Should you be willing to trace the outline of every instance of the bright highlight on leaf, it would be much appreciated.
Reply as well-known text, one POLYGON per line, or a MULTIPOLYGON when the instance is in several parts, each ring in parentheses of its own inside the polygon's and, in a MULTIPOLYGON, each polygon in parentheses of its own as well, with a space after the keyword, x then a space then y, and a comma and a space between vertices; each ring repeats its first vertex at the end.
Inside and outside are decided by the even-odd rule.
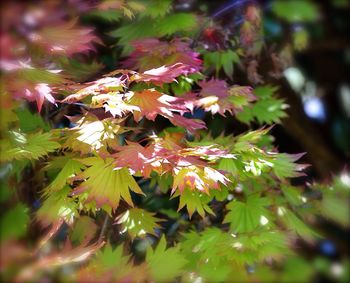
POLYGON ((147 234, 151 234, 156 235, 155 230, 160 228, 160 226, 157 222, 163 221, 155 217, 154 218, 154 213, 151 213, 143 209, 137 208, 131 208, 121 215, 117 217, 116 223, 121 225, 124 229, 119 233, 123 233, 127 232, 133 240, 136 237, 143 237, 147 234))

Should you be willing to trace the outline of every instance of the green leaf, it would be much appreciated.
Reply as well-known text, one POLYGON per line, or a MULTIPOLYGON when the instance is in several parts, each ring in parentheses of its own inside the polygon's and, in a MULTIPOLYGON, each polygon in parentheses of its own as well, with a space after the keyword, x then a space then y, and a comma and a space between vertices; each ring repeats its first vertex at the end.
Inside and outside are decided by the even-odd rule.
POLYGON ((184 239, 182 242, 182 251, 188 260, 189 269, 197 273, 199 277, 206 279, 205 282, 229 282, 230 274, 234 269, 236 271, 240 269, 235 265, 235 260, 240 261, 240 257, 237 250, 233 249, 234 239, 229 233, 226 233, 217 228, 210 227, 201 232, 194 231, 184 234, 184 239))
POLYGON ((42 205, 37 212, 37 217, 44 225, 48 225, 62 218, 69 224, 72 224, 75 216, 78 215, 78 205, 75 201, 75 199, 69 196, 71 193, 71 187, 66 186, 58 191, 50 192, 44 195, 45 197, 42 205))
POLYGON ((280 119, 283 118, 287 116, 284 110, 285 110, 287 106, 284 102, 283 100, 279 99, 270 98, 268 99, 260 100, 255 103, 252 107, 251 111, 259 123, 261 124, 268 123, 266 124, 278 123, 282 120, 280 119))
POLYGON ((317 6, 313 2, 304 0, 276 0, 272 2, 272 11, 279 17, 287 21, 292 23, 299 22, 307 22, 316 21, 319 16, 319 11, 317 6))
POLYGON ((280 153, 276 155, 272 158, 274 159, 270 160, 273 165, 273 170, 276 176, 281 179, 289 177, 297 177, 301 175, 303 174, 299 173, 299 171, 300 171, 306 167, 306 165, 304 164, 299 164, 293 163, 300 158, 303 154, 290 154, 280 153))
POLYGON ((29 220, 28 210, 26 206, 20 203, 18 203, 15 207, 9 210, 3 215, 1 216, 1 220, 0 241, 5 241, 3 240, 18 238, 22 237, 26 233, 29 220))
POLYGON ((107 278, 110 280, 107 282, 126 282, 130 280, 130 282, 139 282, 142 277, 143 279, 145 275, 141 273, 143 269, 137 270, 130 262, 130 256, 124 254, 122 245, 116 247, 114 250, 109 243, 102 249, 98 251, 95 258, 91 261, 87 267, 88 272, 88 276, 85 278, 89 281, 93 280, 95 282, 103 282, 107 278))
POLYGON ((210 68, 213 66, 215 66, 216 73, 218 74, 220 70, 223 70, 226 75, 230 78, 232 78, 234 68, 234 64, 238 64, 240 61, 239 57, 237 53, 233 51, 228 49, 223 51, 217 52, 218 51, 212 52, 205 52, 203 56, 204 58, 204 65, 206 68, 210 68))
POLYGON ((290 210, 284 207, 279 207, 277 213, 277 214, 285 225, 288 228, 296 232, 298 235, 307 240, 311 240, 315 237, 320 237, 320 235, 319 235, 309 227, 301 220, 290 210))
POLYGON ((129 188, 136 193, 143 194, 139 186, 129 172, 127 168, 116 169, 111 158, 104 160, 99 157, 92 157, 78 160, 89 167, 77 177, 85 179, 75 190, 76 193, 87 192, 88 196, 87 202, 95 201, 97 206, 100 207, 107 205, 113 209, 117 208, 121 198, 131 206, 133 206, 130 193, 129 188))
POLYGON ((221 53, 221 65, 226 75, 230 78, 232 78, 234 66, 234 64, 239 63, 240 60, 238 55, 236 53, 231 50, 226 50, 226 51, 221 53))
POLYGON ((162 36, 171 35, 175 33, 185 31, 189 31, 197 27, 197 20, 195 16, 195 15, 188 13, 174 13, 164 18, 158 20, 157 25, 157 32, 158 36, 162 36))
POLYGON ((60 147, 60 144, 52 140, 53 139, 51 133, 42 133, 28 134, 28 135, 12 131, 14 132, 10 132, 13 142, 4 145, 4 155, 2 156, 2 160, 9 161, 14 159, 19 160, 23 160, 27 159, 31 160, 36 160, 47 155, 51 152, 53 152, 60 147))
POLYGON ((183 192, 180 193, 178 189, 174 194, 173 197, 175 197, 179 196, 180 200, 179 204, 178 211, 184 207, 185 205, 190 217, 191 218, 194 212, 197 211, 200 216, 204 217, 206 212, 212 215, 215 215, 213 211, 211 209, 208 204, 212 199, 212 197, 200 192, 196 190, 191 190, 186 188, 183 192))
POLYGON ((170 248, 166 249, 166 240, 163 235, 154 251, 150 247, 147 251, 146 258, 147 265, 148 264, 152 279, 156 282, 169 282, 174 280, 174 279, 182 274, 184 266, 186 265, 187 261, 183 254, 180 251, 180 246, 170 248))
POLYGON ((252 93, 259 99, 254 103, 243 107, 243 111, 237 113, 237 118, 241 121, 248 124, 256 120, 261 124, 267 124, 280 123, 281 119, 287 116, 285 109, 289 106, 281 99, 277 99, 274 95, 277 90, 277 87, 269 85, 258 87, 252 93))
POLYGON ((171 8, 172 0, 143 0, 142 2, 144 3, 145 7, 147 7, 143 12, 142 14, 148 16, 149 16, 154 19, 156 19, 160 17, 164 17, 170 10, 171 8))
POLYGON ((278 89, 278 87, 277 86, 265 85, 266 86, 261 86, 257 87, 253 90, 253 94, 259 98, 265 99, 263 98, 269 98, 273 96, 276 92, 278 89))
POLYGON ((327 218, 332 220, 337 223, 338 223, 344 227, 350 227, 350 213, 349 198, 347 197, 340 197, 330 191, 328 193, 324 193, 322 198, 320 210, 321 214, 327 218))
POLYGON ((287 259, 283 267, 283 270, 282 275, 280 279, 280 282, 309 282, 312 280, 312 276, 314 272, 312 265, 307 261, 301 257, 292 257, 287 259), (295 271, 297 270, 298 272, 295 271))
POLYGON ((94 9, 90 13, 89 12, 87 16, 97 18, 110 23, 117 22, 121 19, 122 15, 121 11, 120 10, 112 9, 104 10, 100 10, 94 9))
POLYGON ((301 192, 295 187, 284 185, 280 187, 284 195, 288 201, 289 202, 293 205, 297 206, 303 204, 301 192))
POLYGON ((97 252, 95 262, 102 267, 104 267, 107 269, 121 265, 121 266, 126 265, 129 260, 129 256, 123 256, 123 246, 121 245, 116 248, 113 250, 111 246, 112 245, 107 244, 103 250, 97 252))
POLYGON ((37 129, 43 129, 44 131, 48 131, 50 130, 50 126, 46 123, 45 122, 39 114, 35 113, 34 114, 30 112, 27 108, 22 108, 24 109, 18 109, 16 112, 19 122, 19 126, 21 130, 25 133, 31 132, 37 129))
POLYGON ((157 222, 163 221, 155 217, 154 218, 154 213, 149 212, 143 209, 137 208, 131 208, 125 212, 121 215, 117 217, 117 223, 121 225, 123 229, 120 233, 128 232, 132 239, 136 237, 142 237, 147 234, 151 234, 156 235, 153 229, 160 228, 160 226, 157 222))
POLYGON ((87 216, 82 216, 78 218, 78 219, 74 224, 74 226, 71 232, 70 240, 71 240, 73 244, 77 244, 77 245, 81 244, 83 245, 88 243, 95 235, 98 229, 98 227, 93 219, 87 216))
POLYGON ((269 202, 267 198, 263 198, 255 196, 249 196, 246 202, 243 202, 235 200, 231 201, 227 206, 228 212, 225 217, 223 223, 230 223, 230 228, 233 232, 240 233, 250 232, 253 231, 260 226, 263 226, 268 224, 270 216, 270 213, 266 206, 269 206, 269 202))
MULTIPOLYGON (((68 155, 69 156, 65 156, 56 158, 55 162, 55 166, 57 166, 60 161, 61 163, 61 169, 57 176, 56 177, 49 185, 46 189, 48 190, 55 191, 59 190, 63 187, 68 183, 69 183, 70 178, 81 172, 81 170, 85 168, 85 166, 80 162, 78 160, 72 159, 72 157, 68 155)), ((50 163, 46 166, 46 169, 49 169, 53 167, 50 163)))

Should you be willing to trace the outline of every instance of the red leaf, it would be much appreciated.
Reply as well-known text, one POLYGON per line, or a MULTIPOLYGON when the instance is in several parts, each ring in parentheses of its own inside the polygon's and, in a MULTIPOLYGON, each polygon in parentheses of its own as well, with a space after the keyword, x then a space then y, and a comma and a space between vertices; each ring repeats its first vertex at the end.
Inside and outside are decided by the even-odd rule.
POLYGON ((158 68, 149 70, 144 72, 140 74, 136 74, 134 78, 136 82, 137 81, 149 82, 154 84, 157 85, 162 85, 165 83, 171 83, 176 80, 175 78, 183 74, 187 74, 188 73, 187 66, 181 63, 177 63, 172 65, 166 66, 162 66, 158 68))

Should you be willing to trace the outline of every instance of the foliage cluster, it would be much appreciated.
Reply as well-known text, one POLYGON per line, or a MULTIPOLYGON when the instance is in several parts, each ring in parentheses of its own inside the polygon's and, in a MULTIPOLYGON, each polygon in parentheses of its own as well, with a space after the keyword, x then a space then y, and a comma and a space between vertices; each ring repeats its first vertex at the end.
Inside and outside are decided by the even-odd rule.
MULTIPOLYGON (((312 276, 312 271, 297 253, 297 247, 304 241, 312 242, 321 236, 313 226, 319 217, 326 217, 345 227, 349 227, 349 179, 336 178, 330 187, 314 184, 295 186, 291 179, 302 175, 306 165, 297 162, 303 154, 279 153, 269 133, 272 125, 284 118, 287 105, 278 95, 278 87, 264 84, 256 69, 254 58, 263 48, 262 10, 251 1, 240 1, 243 23, 232 34, 226 34, 204 13, 183 12, 170 0, 106 0, 93 5, 88 2, 73 1, 63 10, 53 1, 44 1, 40 7, 8 3, 1 9, 6 23, 2 28, 1 51, 2 88, 1 93, 1 175, 3 179, 0 202, 8 209, 1 217, 1 248, 6 257, 2 260, 1 273, 7 280, 32 281, 47 277, 84 282, 169 282, 179 278, 185 282, 265 281, 300 280, 291 268, 297 264, 305 276, 312 276), (221 118, 237 120, 252 128, 237 135, 214 134, 205 122, 221 118), (91 55, 99 48, 105 48, 112 41, 117 62, 105 64, 119 68, 101 76, 103 68, 102 58, 91 55), (118 27, 108 31, 107 39, 99 39, 92 29, 81 24, 93 19, 103 25, 118 27), (254 88, 244 80, 242 86, 234 81, 236 68, 243 69, 254 88), (13 13, 25 13, 21 20, 12 17, 13 13), (45 232, 43 237, 35 232, 40 227, 45 232), (38 112, 33 111, 35 101, 38 112)), ((308 1, 273 1, 272 11, 276 17, 288 22, 315 21, 318 8, 308 1)), ((303 37, 293 41, 295 49, 305 45, 303 37)))

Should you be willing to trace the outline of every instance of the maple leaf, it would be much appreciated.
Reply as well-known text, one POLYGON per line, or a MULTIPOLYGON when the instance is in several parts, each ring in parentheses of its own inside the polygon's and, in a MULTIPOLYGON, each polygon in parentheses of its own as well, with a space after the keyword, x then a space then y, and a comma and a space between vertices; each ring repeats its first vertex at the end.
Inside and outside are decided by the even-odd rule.
POLYGON ((244 106, 241 112, 237 114, 237 118, 245 123, 249 123, 256 119, 260 124, 265 123, 269 124, 274 123, 279 123, 282 118, 287 116, 285 109, 289 106, 284 103, 285 102, 281 99, 276 98, 274 95, 278 88, 268 85, 263 87, 258 87, 254 90, 254 94, 258 99, 255 103, 250 105, 244 106))
POLYGON ((150 273, 152 278, 154 282, 169 282, 175 279, 176 277, 181 275, 185 266, 187 262, 184 256, 180 251, 180 246, 170 248, 166 249, 166 240, 163 235, 154 251, 150 248, 147 249, 146 258, 146 262, 149 268, 150 273))
POLYGON ((157 115, 159 114, 167 118, 173 116, 172 110, 173 111, 181 112, 187 109, 183 106, 181 107, 178 103, 177 98, 167 95, 163 94, 159 92, 154 89, 148 89, 138 92, 132 92, 128 97, 128 103, 133 105, 140 109, 140 112, 134 112, 133 114, 136 122, 140 121, 143 116, 150 120, 154 121, 157 115))
POLYGON ((280 205, 277 209, 277 214, 280 219, 281 219, 283 224, 289 229, 294 231, 300 236, 306 240, 311 240, 318 236, 318 238, 322 237, 307 225, 291 210, 285 207, 281 206, 280 205))
POLYGON ((138 106, 132 105, 129 104, 124 101, 122 95, 112 93, 114 94, 101 94, 92 98, 92 100, 91 105, 95 107, 104 107, 106 112, 110 112, 114 118, 115 116, 121 117, 127 113, 131 112, 135 115, 138 115, 133 112, 140 112, 140 108, 138 106))
POLYGON ((276 176, 281 179, 288 177, 297 177, 305 175, 301 171, 309 166, 308 164, 299 164, 293 163, 296 161, 300 159, 304 154, 305 153, 295 154, 290 154, 282 153, 272 154, 271 152, 271 154, 273 158, 271 161, 273 165, 273 169, 276 176))
POLYGON ((160 164, 151 159, 154 157, 154 148, 149 146, 148 147, 144 147, 137 143, 127 141, 127 145, 123 146, 117 146, 113 148, 119 152, 112 155, 115 159, 114 164, 118 167, 127 167, 136 173, 140 172, 143 176, 148 177, 152 171, 156 169, 156 167, 160 167, 160 164))
POLYGON ((208 204, 212 199, 212 197, 206 194, 193 190, 186 188, 181 192, 177 190, 172 197, 172 198, 177 197, 179 197, 179 202, 178 211, 182 209, 185 205, 189 215, 189 218, 191 218, 194 212, 197 211, 199 215, 203 218, 204 218, 206 212, 212 215, 215 215, 211 208, 210 208, 208 204))
POLYGON ((263 226, 269 224, 270 213, 267 207, 271 204, 267 198, 263 198, 256 196, 248 196, 247 202, 243 202, 235 200, 231 201, 227 206, 229 210, 224 219, 224 223, 230 223, 230 227, 233 232, 243 233, 248 232, 254 231, 258 226, 263 226))
POLYGON ((134 75, 133 80, 137 81, 138 82, 140 81, 147 82, 162 86, 165 83, 170 83, 176 81, 176 77, 177 77, 181 75, 186 75, 188 72, 186 65, 185 65, 181 63, 177 63, 172 65, 166 66, 162 66, 158 68, 148 70, 143 72, 144 73, 136 74, 134 75))
POLYGON ((47 155, 48 153, 53 152, 60 147, 60 144, 53 140, 51 133, 39 133, 41 132, 26 135, 19 132, 14 132, 10 132, 12 137, 12 141, 8 140, 3 140, 3 143, 1 144, 1 150, 3 153, 0 160, 8 161, 14 159, 19 160, 31 159, 36 160, 47 155))
POLYGON ((113 249, 109 243, 101 250, 97 251, 95 258, 90 261, 88 265, 84 268, 79 270, 77 277, 77 281, 82 283, 89 282, 136 282, 143 281, 146 271, 143 265, 137 266, 133 266, 130 262, 130 256, 123 253, 123 246, 121 245, 113 249))
POLYGON ((55 99, 52 94, 52 90, 50 86, 46 83, 38 83, 20 78, 15 77, 15 79, 10 79, 4 82, 6 90, 10 92, 13 96, 13 97, 18 99, 23 98, 29 101, 35 101, 37 105, 38 111, 41 112, 42 106, 45 100, 49 101, 50 103, 55 104, 55 99))
POLYGON ((186 187, 192 190, 197 190, 208 194, 210 189, 220 189, 220 183, 226 185, 230 182, 223 174, 216 170, 212 168, 208 167, 203 168, 198 166, 192 165, 184 167, 178 167, 174 168, 174 180, 172 188, 172 192, 174 193, 176 189, 179 189, 182 193, 186 187))
POLYGON ((226 81, 212 78, 211 80, 207 81, 202 81, 198 83, 201 88, 200 94, 204 97, 211 96, 215 96, 219 98, 224 98, 228 96, 229 95, 228 91, 229 91, 226 81))
POLYGON ((154 229, 160 228, 160 226, 157 222, 163 221, 155 217, 154 218, 154 213, 149 212, 143 209, 137 208, 131 208, 116 218, 116 223, 122 225, 123 229, 120 233, 128 232, 132 239, 136 237, 144 237, 147 233, 150 234, 156 235, 154 229))
POLYGON ((80 160, 82 163, 89 167, 83 172, 76 177, 85 180, 75 189, 74 194, 79 194, 87 191, 88 197, 87 202, 95 201, 97 206, 101 207, 106 204, 113 209, 117 208, 121 198, 131 206, 133 206, 130 193, 129 188, 136 193, 143 194, 140 188, 134 179, 130 174, 127 168, 114 169, 116 168, 112 163, 113 159, 109 158, 105 160, 99 157, 91 157, 80 160))
POLYGON ((77 26, 75 19, 74 21, 58 24, 54 26, 47 26, 36 32, 29 34, 29 39, 33 42, 40 45, 46 49, 50 52, 55 53, 63 53, 69 55, 76 53, 86 52, 94 49, 92 42, 100 42, 98 38, 94 35, 92 33, 93 30, 89 28, 77 26))
POLYGON ((77 160, 73 159, 71 155, 68 155, 64 156, 56 157, 53 161, 49 162, 47 166, 45 166, 44 170, 57 169, 61 169, 55 178, 49 185, 45 190, 47 195, 48 191, 57 191, 63 188, 69 181, 71 177, 81 172, 85 167, 82 163, 77 160))
POLYGON ((170 117, 168 118, 171 123, 177 126, 183 127, 189 131, 191 132, 195 132, 197 130, 202 129, 206 129, 206 126, 205 122, 199 119, 190 119, 180 115, 176 114, 174 114, 173 117, 170 117))
POLYGON ((62 100, 62 102, 67 103, 74 103, 79 101, 90 95, 94 95, 93 96, 101 94, 106 94, 110 92, 114 92, 117 93, 125 88, 125 79, 121 77, 107 77, 88 83, 90 85, 86 87, 81 89, 75 93, 66 97, 66 98, 62 100))
POLYGON ((140 111, 133 113, 136 122, 139 122, 144 115, 148 119, 154 121, 158 114, 162 114, 168 116, 173 116, 169 108, 171 107, 170 103, 167 100, 170 96, 165 95, 153 89, 147 89, 140 92, 133 92, 130 97, 128 101, 131 104, 139 107, 140 111))
POLYGON ((251 93, 252 89, 250 87, 236 86, 229 88, 228 87, 225 81, 221 80, 212 79, 208 81, 203 81, 198 83, 202 88, 200 94, 203 97, 193 102, 195 106, 204 108, 204 110, 210 112, 214 114, 218 113, 224 116, 225 112, 229 112, 232 116, 234 112, 241 110, 243 106, 247 105, 251 101, 255 100, 255 96, 251 93))
POLYGON ((76 118, 70 118, 72 122, 75 122, 76 126, 72 128, 64 130, 65 135, 66 134, 67 138, 62 147, 67 147, 71 148, 76 151, 79 151, 83 153, 88 153, 92 151, 96 151, 101 150, 108 145, 112 146, 116 144, 116 137, 127 130, 119 125, 118 120, 107 118, 103 120, 99 120, 95 115, 88 113, 85 116, 76 118))
POLYGON ((45 226, 47 226, 58 221, 64 220, 68 225, 72 224, 76 216, 78 216, 78 205, 75 198, 69 197, 72 189, 68 186, 64 186, 58 190, 50 190, 45 192, 42 206, 39 209, 36 214, 37 219, 45 226))
MULTIPOLYGON (((154 140, 144 147, 137 143, 130 142, 128 141, 126 146, 120 146, 112 147, 118 152, 112 155, 115 159, 114 164, 118 167, 127 167, 136 173, 140 172, 145 177, 149 177, 151 172, 154 171, 163 174, 171 171, 176 167, 184 167, 192 165, 202 166, 203 167, 207 165, 207 161, 214 161, 224 157, 229 158, 233 157, 224 150, 220 150, 213 145, 207 146, 185 147, 170 135, 166 135, 163 139, 154 135, 150 138, 154 140)), ((181 138, 184 135, 180 135, 181 138)))
POLYGON ((191 49, 189 40, 178 38, 176 38, 169 42, 161 41, 156 38, 144 38, 146 39, 135 40, 131 44, 135 50, 121 63, 124 67, 141 71, 141 72, 151 68, 155 68, 164 65, 171 65, 177 63, 181 63, 188 67, 187 73, 194 73, 200 71, 202 62, 199 58, 199 53, 195 52, 191 49))

